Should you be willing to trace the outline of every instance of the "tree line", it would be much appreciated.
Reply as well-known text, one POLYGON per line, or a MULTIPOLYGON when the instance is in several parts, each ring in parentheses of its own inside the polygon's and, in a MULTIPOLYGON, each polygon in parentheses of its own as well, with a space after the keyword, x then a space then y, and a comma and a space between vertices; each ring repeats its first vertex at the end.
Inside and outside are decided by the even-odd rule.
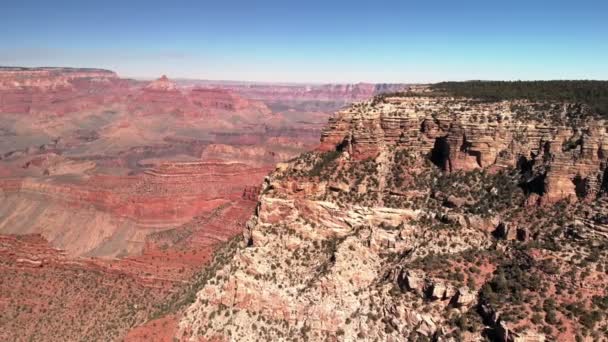
POLYGON ((582 103, 588 105, 593 111, 602 116, 608 117, 608 81, 577 80, 573 81, 558 80, 554 81, 477 81, 455 82, 443 82, 432 85, 432 89, 438 92, 446 93, 458 97, 468 97, 491 101, 522 99, 533 101, 552 101, 582 103))

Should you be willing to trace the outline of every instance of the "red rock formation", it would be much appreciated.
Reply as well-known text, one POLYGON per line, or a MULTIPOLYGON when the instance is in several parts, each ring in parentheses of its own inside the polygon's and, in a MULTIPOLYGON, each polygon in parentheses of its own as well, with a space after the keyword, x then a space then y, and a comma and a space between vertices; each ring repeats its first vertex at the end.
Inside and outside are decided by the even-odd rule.
POLYGON ((218 111, 259 111, 268 115, 268 110, 263 103, 245 99, 225 89, 194 89, 182 92, 175 83, 171 81, 164 75, 160 78, 142 87, 133 82, 119 78, 113 71, 95 69, 45 68, 0 68, 0 113, 10 113, 57 114, 62 115, 98 107, 105 104, 126 104, 131 111, 146 115, 166 113, 190 116, 212 116, 218 111))
POLYGON ((178 89, 179 88, 164 75, 162 77, 150 83, 136 92, 136 93, 129 102, 128 107, 130 111, 144 115, 156 115, 164 113, 169 113, 177 115, 184 115, 188 109, 187 106, 188 101, 186 96, 178 89))
POLYGON ((107 82, 119 78, 113 71, 99 69, 73 68, 22 68, 0 67, 0 90, 24 88, 34 88, 43 90, 56 89, 75 89, 75 82, 85 80, 103 82, 107 82))
POLYGON ((73 135, 63 136, 41 146, 36 145, 3 152, 0 174, 14 178, 1 181, 4 208, 14 214, 0 225, 1 233, 43 233, 53 245, 66 249, 71 255, 92 255, 105 256, 130 255, 141 251, 145 236, 153 230, 184 224, 221 206, 242 199, 244 187, 258 184, 276 162, 293 157, 308 146, 318 130, 288 126, 270 129, 265 123, 274 120, 267 107, 259 101, 245 99, 227 89, 200 89, 182 90, 165 76, 153 82, 144 83, 121 80, 114 73, 101 70, 59 68, 29 69, 0 69, 1 89, 0 99, 7 107, 27 105, 17 111, 27 114, 40 115, 30 121, 39 126, 45 140, 49 131, 59 135, 67 127, 76 129, 73 135), (168 117, 176 122, 171 130, 200 130, 202 135, 232 145, 248 144, 253 146, 230 146, 202 155, 207 160, 219 160, 211 163, 162 162, 185 153, 186 160, 195 160, 209 144, 208 140, 171 135, 158 137, 158 143, 142 146, 137 144, 149 144, 157 134, 157 125, 138 127, 148 118, 132 117, 139 114, 161 117, 168 117), (25 97, 16 102, 6 93, 21 92, 25 97), (77 157, 67 157, 64 152, 73 149, 80 150, 77 157), (46 118, 44 114, 67 114, 64 118, 46 118), (83 226, 92 233, 87 236, 78 233, 83 226), (111 152, 105 149, 117 141, 117 146, 111 152), (202 115, 211 119, 197 121, 202 115), (118 169, 121 176, 111 174, 118 169))
POLYGON ((119 79, 115 73, 110 71, 97 69, 41 68, 28 69, 22 68, 0 68, 0 113, 24 114, 24 113, 60 115, 97 107, 110 101, 114 101, 120 96, 120 92, 128 87, 128 81, 119 79))
POLYGON ((168 79, 166 75, 162 75, 160 78, 148 84, 144 89, 152 91, 163 91, 168 92, 177 91, 178 89, 175 83, 174 83, 168 79))
POLYGON ((119 339, 125 334, 125 330, 138 319, 145 318, 153 310, 153 306, 170 293, 167 289, 143 282, 136 277, 121 271, 109 269, 93 260, 71 259, 60 251, 49 247, 45 240, 38 235, 32 236, 0 236, 0 309, 5 317, 11 317, 11 320, 2 320, 0 331, 0 339, 4 341, 16 341, 25 339, 40 340, 75 340, 83 338, 90 340, 110 340, 119 339))
POLYGON ((261 187, 259 186, 248 186, 244 188, 242 197, 245 199, 258 202, 257 201, 257 199, 261 191, 261 187))
POLYGON ((195 88, 188 91, 182 91, 171 81, 164 75, 160 78, 150 83, 142 89, 130 100, 129 105, 130 110, 145 115, 152 115, 162 113, 170 113, 187 117, 216 116, 220 112, 242 112, 251 111, 251 113, 258 112, 269 114, 268 108, 261 102, 245 99, 227 90, 221 89, 195 88))
MULTIPOLYGON (((39 202, 47 201, 70 208, 82 208, 93 207, 101 212, 110 214, 121 219, 128 219, 142 228, 166 227, 185 223, 202 214, 210 212, 219 206, 241 198, 244 186, 257 185, 269 171, 269 167, 252 168, 244 164, 213 162, 165 163, 156 169, 151 169, 140 175, 127 177, 105 176, 93 176, 87 181, 81 184, 28 180, 2 180, 0 187, 7 196, 26 193, 30 196, 36 195, 39 202)), ((71 250, 81 250, 76 246, 62 246, 71 250)), ((95 248, 95 243, 89 246, 95 248)))

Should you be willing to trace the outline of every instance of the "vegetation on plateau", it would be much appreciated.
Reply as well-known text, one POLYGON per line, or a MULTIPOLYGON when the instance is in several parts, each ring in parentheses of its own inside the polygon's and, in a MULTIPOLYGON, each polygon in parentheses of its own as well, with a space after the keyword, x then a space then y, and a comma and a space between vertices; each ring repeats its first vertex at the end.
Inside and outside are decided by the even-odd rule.
POLYGON ((589 80, 571 81, 563 81, 478 81, 456 82, 443 82, 432 85, 432 89, 441 93, 446 93, 454 96, 476 98, 488 101, 494 101, 524 99, 532 101, 566 102, 586 104, 595 112, 608 118, 608 81, 593 81, 589 80))

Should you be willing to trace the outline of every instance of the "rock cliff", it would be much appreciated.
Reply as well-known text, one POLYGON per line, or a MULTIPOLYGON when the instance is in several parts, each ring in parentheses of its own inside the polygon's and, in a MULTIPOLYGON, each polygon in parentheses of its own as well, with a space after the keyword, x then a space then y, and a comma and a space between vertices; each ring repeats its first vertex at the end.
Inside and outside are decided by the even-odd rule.
POLYGON ((419 92, 384 97, 356 104, 334 115, 323 133, 319 150, 279 165, 262 186, 255 215, 248 221, 243 237, 225 247, 190 289, 197 294, 183 309, 176 337, 185 340, 253 341, 257 340, 420 341, 478 341, 486 339, 502 341, 603 340, 607 331, 606 302, 608 227, 603 210, 608 204, 605 196, 608 137, 605 121, 581 104, 532 102, 523 100, 491 102, 419 92))
POLYGON ((114 72, 100 69, 50 68, 14 68, 0 67, 0 114, 46 114, 59 115, 98 107, 103 104, 112 102, 122 97, 121 93, 128 88, 129 82, 119 78, 114 72))
MULTIPOLYGON (((209 262, 217 246, 241 233, 257 202, 261 182, 277 162, 288 160, 315 146, 332 107, 369 95, 376 85, 312 87, 299 93, 306 103, 292 102, 292 90, 282 94, 281 87, 264 87, 272 103, 249 97, 243 90, 220 87, 216 84, 187 87, 164 76, 151 82, 121 79, 114 72, 97 69, 51 68, 0 68, 0 311, 0 340, 12 341, 101 340, 124 340, 129 329, 144 322, 149 315, 159 316, 165 299, 190 287, 192 275, 209 262)), ((145 326, 128 335, 128 339, 147 340, 151 330, 145 326)), ((158 326, 169 324, 176 329, 179 316, 150 323, 158 326)))
POLYGON ((330 122, 322 137, 320 150, 329 151, 337 147, 348 152, 353 158, 361 160, 375 156, 386 149, 407 147, 412 153, 429 155, 432 162, 447 172, 468 171, 487 168, 493 170, 515 167, 528 173, 529 190, 542 196, 545 201, 553 202, 569 197, 594 198, 599 194, 606 171, 606 159, 608 155, 608 137, 605 120, 596 119, 585 106, 565 103, 535 103, 523 100, 486 103, 470 99, 466 100, 441 97, 425 97, 414 96, 405 98, 395 97, 383 98, 381 103, 363 102, 338 113, 330 122))

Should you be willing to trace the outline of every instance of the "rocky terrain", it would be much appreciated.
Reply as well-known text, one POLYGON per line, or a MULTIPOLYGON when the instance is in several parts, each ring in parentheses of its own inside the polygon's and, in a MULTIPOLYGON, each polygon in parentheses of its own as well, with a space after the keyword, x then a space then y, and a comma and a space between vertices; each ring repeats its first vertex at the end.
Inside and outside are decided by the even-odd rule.
POLYGON ((60 248, 75 256, 112 256, 129 255, 141 251, 145 242, 145 238, 150 232, 187 223, 199 215, 210 212, 224 205, 240 199, 245 188, 254 185, 249 179, 262 179, 269 171, 268 167, 255 168, 245 164, 213 162, 187 162, 171 163, 165 162, 158 167, 149 169, 140 174, 122 177, 114 176, 94 175, 82 180, 64 180, 55 177, 6 181, 3 185, 2 203, 0 210, 3 220, 0 224, 0 231, 5 234, 41 233, 54 246, 60 248))
POLYGON ((487 82, 422 86, 386 85, 263 85, 183 81, 175 82, 164 76, 152 82, 126 80, 105 69, 1 68, 0 79, 0 339, 13 341, 102 340, 153 341, 403 341, 604 341, 608 339, 607 249, 608 241, 608 131, 605 83, 547 83, 507 84, 487 82))
POLYGON ((154 317, 177 330, 177 317, 163 317, 167 299, 183 293, 195 279, 197 272, 210 262, 215 248, 241 233, 255 208, 262 181, 278 162, 286 161, 314 147, 331 110, 358 97, 359 90, 348 87, 332 94, 331 101, 310 98, 305 106, 297 107, 287 95, 277 94, 270 103, 240 90, 211 85, 184 86, 164 76, 154 81, 135 81, 121 78, 112 71, 96 69, 2 67, 0 71, 0 271, 0 339, 10 341, 104 340, 145 339, 156 321, 129 331, 154 317))
POLYGON ((174 338, 193 341, 356 341, 604 341, 608 339, 607 249, 608 127, 602 114, 581 103, 516 99, 491 101, 454 96, 425 87, 413 87, 410 91, 359 102, 333 116, 323 132, 319 148, 280 165, 264 181, 254 215, 248 221, 243 234, 222 245, 207 268, 195 275, 191 285, 165 303, 161 316, 170 321, 151 321, 154 326, 165 324, 174 338))

